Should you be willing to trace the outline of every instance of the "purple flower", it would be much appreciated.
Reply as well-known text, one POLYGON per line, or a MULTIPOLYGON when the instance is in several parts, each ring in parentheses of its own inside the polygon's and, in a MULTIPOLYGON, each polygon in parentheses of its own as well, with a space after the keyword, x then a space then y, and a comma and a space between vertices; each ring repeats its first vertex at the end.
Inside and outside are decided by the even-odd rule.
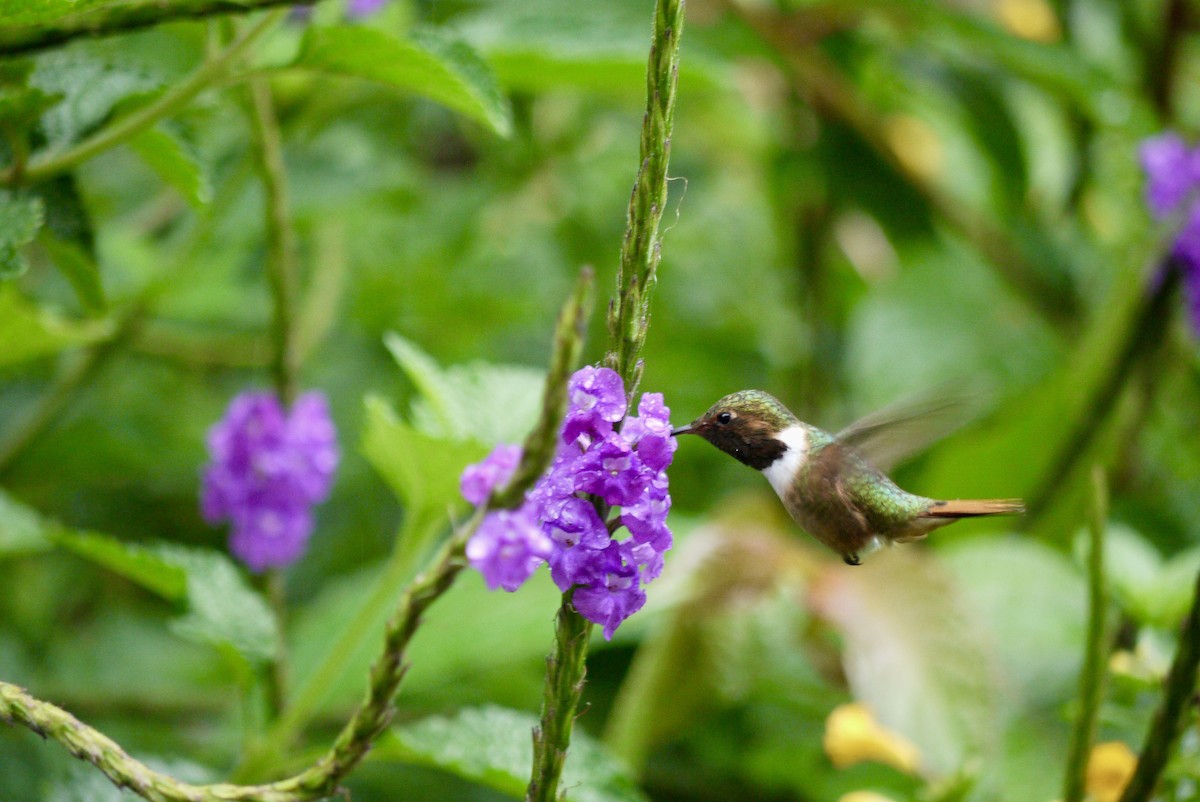
POLYGON ((207 434, 210 462, 205 466, 202 479, 201 511, 208 523, 231 522, 230 550, 253 571, 288 565, 303 554, 313 527, 311 507, 327 498, 340 455, 325 396, 319 393, 301 395, 287 415, 274 395, 267 393, 243 393, 233 399, 224 417, 207 434))
POLYGON ((530 577, 537 566, 550 557, 553 543, 541 530, 525 507, 514 511, 504 510, 489 513, 467 544, 466 555, 471 565, 481 572, 490 590, 501 587, 507 591, 514 591, 530 577))
POLYGON ((637 453, 642 462, 655 471, 665 470, 672 460, 678 442, 671 435, 672 428, 669 418, 669 409, 664 406, 662 394, 656 393, 645 393, 641 398, 638 408, 638 416, 627 419, 622 427, 621 435, 637 443, 637 453))
POLYGON ((346 17, 353 20, 360 19, 370 16, 376 13, 386 4, 387 0, 348 0, 346 8, 346 17))
POLYGON ((562 442, 569 444, 575 443, 581 435, 588 435, 592 440, 602 438, 612 432, 613 424, 625 417, 626 403, 623 383, 618 374, 607 368, 598 368, 589 366, 581 369, 573 375, 568 385, 569 405, 562 432, 562 442))
POLYGON ((614 434, 595 444, 580 461, 576 470, 576 489, 599 497, 611 505, 622 506, 634 504, 645 490, 653 474, 645 467, 630 445, 623 437, 614 434))
POLYGON ((1145 140, 1139 149, 1140 160, 1147 177, 1146 200, 1151 214, 1157 219, 1162 220, 1178 212, 1183 204, 1190 204, 1183 210, 1183 220, 1172 250, 1173 255, 1182 274, 1183 289, 1193 330, 1200 334, 1200 149, 1190 148, 1178 134, 1170 132, 1145 140))
POLYGON ((475 505, 482 504, 496 487, 508 482, 519 463, 522 455, 521 446, 500 444, 482 462, 469 466, 463 473, 460 480, 460 490, 465 499, 475 505))
POLYGON ((1197 180, 1197 154, 1190 150, 1178 134, 1170 132, 1144 140, 1139 149, 1140 162, 1147 177, 1146 200, 1152 215, 1161 220, 1171 215, 1196 188, 1197 180))
POLYGON ((646 597, 637 582, 637 568, 626 563, 622 558, 620 545, 614 542, 602 551, 598 552, 594 567, 597 577, 592 583, 576 587, 571 603, 583 617, 604 627, 604 637, 610 640, 618 625, 644 605, 646 597))
MULTIPOLYGON (((671 505, 666 472, 676 447, 661 394, 643 394, 636 416, 626 418, 616 431, 626 412, 624 388, 618 374, 606 368, 586 367, 577 372, 569 382, 569 406, 562 428, 559 448, 550 468, 527 493, 524 505, 518 511, 490 513, 466 547, 470 563, 483 573, 489 586, 513 590, 525 581, 542 561, 548 562, 553 580, 563 592, 573 589, 573 602, 578 613, 603 627, 606 638, 646 601, 642 586, 659 576, 673 536, 665 521, 671 505), (613 538, 619 523, 630 531, 624 541, 613 538), (611 508, 620 508, 607 523, 600 515, 611 508)), ((484 503, 495 485, 506 480, 519 458, 519 448, 502 445, 482 462, 464 470, 461 485, 464 497, 476 504, 484 503)))

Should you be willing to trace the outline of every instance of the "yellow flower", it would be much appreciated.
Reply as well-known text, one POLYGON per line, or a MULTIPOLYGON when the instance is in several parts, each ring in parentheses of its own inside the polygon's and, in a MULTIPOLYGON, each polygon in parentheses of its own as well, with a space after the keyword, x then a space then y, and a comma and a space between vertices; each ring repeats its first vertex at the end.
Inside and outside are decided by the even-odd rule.
MULTIPOLYGON (((857 703, 839 705, 828 715, 823 742, 825 751, 836 768, 844 768, 868 760, 890 765, 906 773, 914 773, 919 766, 920 756, 916 746, 904 737, 885 728, 875 721, 869 709, 864 705, 857 703)), ((870 802, 869 798, 852 802, 870 802)))
POLYGON ((838 802, 894 802, 893 799, 871 791, 854 791, 844 795, 839 798, 838 802))
POLYGON ((1124 742, 1102 742, 1093 747, 1087 765, 1085 782, 1087 791, 1096 802, 1117 802, 1133 774, 1137 763, 1137 757, 1124 742))
POLYGON ((1001 24, 1011 32, 1026 39, 1046 43, 1053 43, 1061 40, 1062 32, 1058 20, 1053 10, 1045 0, 995 0, 995 10, 1001 24))
POLYGON ((916 116, 905 114, 894 114, 884 120, 883 134, 888 144, 897 159, 907 171, 924 180, 934 180, 941 174, 944 160, 943 146, 937 133, 926 123, 916 116))

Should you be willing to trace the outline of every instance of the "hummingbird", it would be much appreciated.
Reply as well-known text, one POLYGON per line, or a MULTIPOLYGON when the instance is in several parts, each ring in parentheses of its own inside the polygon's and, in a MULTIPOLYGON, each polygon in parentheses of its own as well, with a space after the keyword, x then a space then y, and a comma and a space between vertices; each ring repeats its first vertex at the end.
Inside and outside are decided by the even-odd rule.
POLYGON ((799 420, 788 408, 768 393, 758 390, 747 390, 725 396, 694 422, 673 430, 672 435, 696 434, 744 464, 763 473, 796 523, 823 544, 840 554, 847 565, 861 565, 861 558, 883 546, 923 539, 931 531, 964 518, 1024 513, 1021 499, 938 500, 913 494, 901 489, 847 440, 799 420))

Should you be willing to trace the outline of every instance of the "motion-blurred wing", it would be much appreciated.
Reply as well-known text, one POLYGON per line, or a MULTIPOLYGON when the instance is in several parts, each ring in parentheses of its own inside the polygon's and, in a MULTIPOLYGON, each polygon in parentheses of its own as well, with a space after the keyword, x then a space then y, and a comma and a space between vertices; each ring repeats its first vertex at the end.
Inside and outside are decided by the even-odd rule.
POLYGON ((936 442, 980 417, 986 410, 983 395, 939 393, 896 403, 863 417, 837 434, 838 439, 851 446, 878 468, 886 472, 907 459, 927 449, 936 442))

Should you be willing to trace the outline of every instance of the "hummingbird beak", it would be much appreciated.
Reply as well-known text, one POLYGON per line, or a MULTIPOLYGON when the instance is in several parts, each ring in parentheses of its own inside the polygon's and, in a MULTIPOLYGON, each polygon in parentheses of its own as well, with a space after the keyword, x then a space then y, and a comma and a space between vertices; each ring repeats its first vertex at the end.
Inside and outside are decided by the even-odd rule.
POLYGON ((681 434, 685 434, 692 431, 692 424, 688 424, 683 426, 673 429, 671 433, 672 436, 677 436, 681 434))

